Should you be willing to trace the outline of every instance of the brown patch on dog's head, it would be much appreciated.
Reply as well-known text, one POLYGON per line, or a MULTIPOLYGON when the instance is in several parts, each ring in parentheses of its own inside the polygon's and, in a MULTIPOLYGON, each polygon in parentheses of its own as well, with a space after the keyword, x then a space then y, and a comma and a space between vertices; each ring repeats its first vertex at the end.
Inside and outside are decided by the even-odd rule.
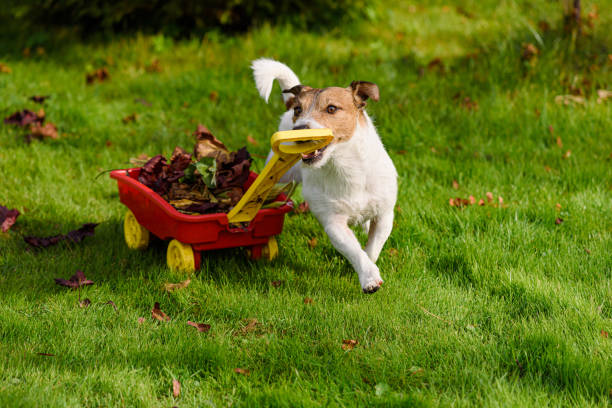
POLYGON ((285 91, 295 95, 287 101, 287 109, 294 109, 293 123, 301 119, 307 122, 310 118, 320 125, 332 129, 334 136, 332 143, 347 141, 352 137, 358 120, 364 123, 363 109, 366 105, 365 100, 370 98, 378 102, 379 96, 378 87, 373 83, 362 81, 354 81, 348 88, 332 87, 320 89, 299 85, 285 91))

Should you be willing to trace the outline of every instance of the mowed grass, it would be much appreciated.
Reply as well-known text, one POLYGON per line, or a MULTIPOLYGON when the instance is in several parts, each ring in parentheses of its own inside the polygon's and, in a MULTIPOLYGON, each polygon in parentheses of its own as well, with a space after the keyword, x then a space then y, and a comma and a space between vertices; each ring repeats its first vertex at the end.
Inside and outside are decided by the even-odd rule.
POLYGON ((612 397, 612 99, 598 103, 596 89, 611 89, 611 2, 583 2, 584 14, 597 9, 599 16, 581 39, 566 38, 560 33, 561 5, 554 2, 483 2, 457 1, 376 8, 376 20, 314 33, 265 26, 232 38, 213 33, 204 38, 174 42, 162 36, 127 36, 106 44, 63 43, 27 58, 7 47, 0 58, 13 72, 0 75, 0 112, 3 118, 22 108, 39 109, 26 98, 35 94, 52 95, 44 106, 48 120, 58 125, 62 138, 24 144, 23 131, 7 125, 0 126, 0 203, 23 212, 9 233, 0 234, 0 406, 405 406, 608 406, 612 397), (128 250, 123 240, 123 207, 118 200, 116 184, 100 170, 128 167, 131 156, 169 154, 176 145, 191 148, 196 123, 204 123, 233 150, 245 145, 248 134, 260 143, 247 145, 260 169, 283 108, 277 85, 268 106, 257 96, 249 68, 250 60, 266 55, 288 63, 304 83, 312 86, 347 85, 354 79, 377 82, 382 100, 367 107, 400 174, 395 227, 378 263, 386 285, 374 295, 362 295, 356 274, 332 246, 312 214, 287 216, 280 242, 280 256, 271 263, 249 261, 240 249, 209 252, 187 288, 168 294, 162 286, 185 279, 165 266, 165 243, 156 243, 143 253, 128 250), (64 233, 86 222, 100 222, 95 235, 78 244, 28 251, 22 236, 64 233), (96 283, 77 292, 55 285, 53 277, 69 277, 79 268, 96 283), (450 207, 450 197, 485 199, 487 191, 504 205, 450 207), (571 85, 584 90, 585 104, 558 105, 554 97, 570 93, 571 85), (86 86, 85 72, 107 65, 111 80, 86 86), (522 43, 533 43, 541 54, 529 61, 521 61, 522 43), (150 319, 154 301, 173 319, 163 324, 150 319), (198 333, 186 320, 211 324, 209 333, 198 333), (351 352, 341 348, 343 338, 359 341, 351 352), (182 382, 180 397, 172 396, 172 378, 182 382), (149 72, 144 68, 157 58, 162 72, 149 72), (242 331, 250 319, 258 319, 255 331, 242 331), (93 301, 89 308, 79 308, 79 296, 93 301), (121 118, 137 112, 137 121, 124 124, 121 118), (549 32, 537 24, 543 19, 552 26, 549 32), (236 374, 235 368, 249 369, 250 375, 236 374), (143 97, 151 106, 134 101, 143 97))

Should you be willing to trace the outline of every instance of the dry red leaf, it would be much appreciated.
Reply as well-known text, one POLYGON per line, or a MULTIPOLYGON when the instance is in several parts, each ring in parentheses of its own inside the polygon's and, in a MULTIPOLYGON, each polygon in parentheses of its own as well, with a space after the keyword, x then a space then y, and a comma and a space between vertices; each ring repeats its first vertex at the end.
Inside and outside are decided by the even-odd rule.
POLYGON ((559 203, 558 202, 555 206, 556 210, 559 211, 562 209, 562 205, 559 203))
POLYGON ((145 322, 146 319, 143 317, 139 317, 137 321, 139 325, 140 325, 145 322))
POLYGON ((470 203, 470 205, 476 204, 476 198, 472 195, 471 194, 468 198, 468 199, 470 203))
POLYGON ((181 389, 181 385, 179 381, 175 379, 172 380, 172 384, 173 394, 174 398, 178 398, 180 395, 181 389))
POLYGON ((605 338, 608 338, 609 337, 609 333, 606 331, 602 329, 600 332, 601 336, 605 338))
POLYGON ((76 273, 67 280, 60 278, 55 278, 55 281, 58 285, 75 289, 79 288, 83 286, 92 285, 94 284, 94 282, 86 278, 84 274, 81 270, 77 270, 76 273))
POLYGON ((567 150, 563 155, 562 158, 564 159, 568 159, 571 155, 571 150, 567 150))
POLYGON ((167 292, 172 292, 176 290, 185 288, 190 284, 191 280, 187 278, 187 280, 177 283, 166 283, 165 282, 164 287, 167 292))
POLYGON ((0 206, 0 228, 2 232, 6 233, 15 223, 17 218, 20 214, 19 210, 13 209, 9 209, 1 205, 0 206))
POLYGON ((304 304, 311 304, 313 303, 313 299, 309 297, 305 297, 303 301, 304 304))
POLYGON ((591 250, 587 248, 585 248, 585 252, 589 255, 591 254, 591 250))
POLYGON ((486 195, 487 200, 489 203, 493 201, 493 194, 490 192, 488 192, 484 195, 486 195))
POLYGON ((271 285, 276 288, 281 286, 282 284, 283 286, 284 281, 280 280, 276 280, 278 281, 273 281, 272 280, 271 285))
POLYGON ((311 249, 312 249, 316 247, 318 243, 318 241, 316 237, 314 237, 308 241, 308 244, 311 249))
POLYGON ((559 225, 563 223, 565 221, 561 218, 556 218, 555 223, 555 224, 559 225))
POLYGON ((563 147, 563 143, 561 137, 557 137, 556 139, 556 143, 559 148, 562 148, 563 147))
POLYGON ((44 110, 40 110, 38 113, 25 109, 21 111, 18 111, 9 116, 4 119, 4 124, 13 124, 21 127, 25 127, 33 124, 37 124, 41 125, 44 121, 45 117, 44 110), (42 112, 42 116, 38 115, 42 112))
POLYGON ((200 332, 207 332, 210 330, 211 326, 210 324, 201 323, 191 322, 193 321, 188 321, 187 324, 195 328, 200 332))
POLYGON ((28 236, 24 237, 25 242, 36 248, 46 248, 65 240, 70 242, 77 243, 83 240, 85 237, 94 235, 95 231, 94 231, 98 224, 96 223, 87 223, 78 229, 71 231, 66 234, 60 234, 49 237, 44 237, 28 236))
POLYGON ((112 306, 115 311, 117 311, 117 307, 115 303, 111 300, 107 302, 106 301, 105 305, 108 305, 112 306))
POLYGON ((346 339, 342 340, 342 349, 346 351, 349 351, 353 349, 357 346, 358 342, 357 340, 349 339, 346 339))
POLYGON ((498 201, 500 205, 503 204, 503 198, 500 196, 498 196, 498 201))
POLYGON ((241 368, 235 368, 234 371, 235 373, 247 376, 250 375, 250 370, 241 368))
POLYGON ((98 82, 102 82, 108 80, 110 77, 107 67, 103 67, 93 71, 90 73, 86 74, 86 82, 87 84, 91 84, 97 81, 98 82))
POLYGON ((539 49, 533 44, 529 43, 527 44, 523 44, 522 47, 522 52, 521 56, 522 60, 526 61, 530 61, 534 59, 539 53, 539 49))
POLYGON ((214 102, 218 100, 219 96, 218 92, 214 90, 212 91, 211 91, 209 95, 209 99, 214 102))
POLYGON ((79 302, 79 306, 82 308, 86 308, 86 307, 90 306, 91 302, 91 300, 87 298, 86 298, 79 302))
POLYGON ((57 139, 59 138, 59 136, 56 125, 50 122, 43 125, 36 124, 32 124, 30 128, 30 132, 25 137, 27 142, 29 142, 33 139, 43 140, 44 138, 57 139))
POLYGON ((243 320, 248 323, 233 334, 236 335, 240 334, 245 335, 256 330, 260 324, 256 318, 249 318, 251 319, 247 319, 243 320))
POLYGON ((452 183, 452 188, 456 190, 458 190, 460 186, 459 187, 459 183, 455 180, 453 180, 452 183))
POLYGON ((479 206, 483 206, 485 205, 485 201, 483 199, 479 199, 478 204, 479 206))
POLYGON ((151 312, 153 320, 154 319, 160 321, 170 321, 170 317, 163 312, 160 308, 159 302, 155 302, 154 306, 151 312))

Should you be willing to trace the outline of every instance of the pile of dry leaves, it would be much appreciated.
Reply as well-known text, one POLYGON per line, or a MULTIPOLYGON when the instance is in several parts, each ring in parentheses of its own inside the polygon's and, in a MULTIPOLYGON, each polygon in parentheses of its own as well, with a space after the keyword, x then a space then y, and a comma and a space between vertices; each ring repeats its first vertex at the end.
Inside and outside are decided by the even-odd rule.
POLYGON ((251 157, 245 147, 235 152, 230 152, 223 143, 216 138, 205 126, 199 125, 195 133, 196 141, 193 153, 189 153, 180 147, 176 147, 169 162, 161 155, 157 155, 149 160, 143 165, 138 180, 161 196, 179 211, 188 214, 200 214, 220 212, 227 212, 240 200, 244 193, 243 187, 250 174, 251 157))
MULTIPOLYGON (((50 122, 45 123, 46 115, 44 109, 41 108, 36 112, 25 109, 14 113, 4 119, 4 124, 11 124, 28 130, 29 131, 25 136, 25 140, 29 143, 33 139, 41 140, 45 138, 58 139, 59 135, 56 125, 50 122)), ((43 103, 49 97, 45 96, 34 96, 29 99, 37 103, 43 103)))

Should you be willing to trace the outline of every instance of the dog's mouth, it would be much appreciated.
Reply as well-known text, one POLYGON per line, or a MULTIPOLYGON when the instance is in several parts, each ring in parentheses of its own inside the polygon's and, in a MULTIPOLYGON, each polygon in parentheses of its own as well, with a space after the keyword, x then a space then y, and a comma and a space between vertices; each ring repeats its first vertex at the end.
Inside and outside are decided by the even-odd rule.
POLYGON ((322 148, 306 154, 302 153, 301 155, 302 157, 302 161, 306 164, 310 165, 321 159, 323 153, 328 146, 329 145, 327 145, 322 148))

